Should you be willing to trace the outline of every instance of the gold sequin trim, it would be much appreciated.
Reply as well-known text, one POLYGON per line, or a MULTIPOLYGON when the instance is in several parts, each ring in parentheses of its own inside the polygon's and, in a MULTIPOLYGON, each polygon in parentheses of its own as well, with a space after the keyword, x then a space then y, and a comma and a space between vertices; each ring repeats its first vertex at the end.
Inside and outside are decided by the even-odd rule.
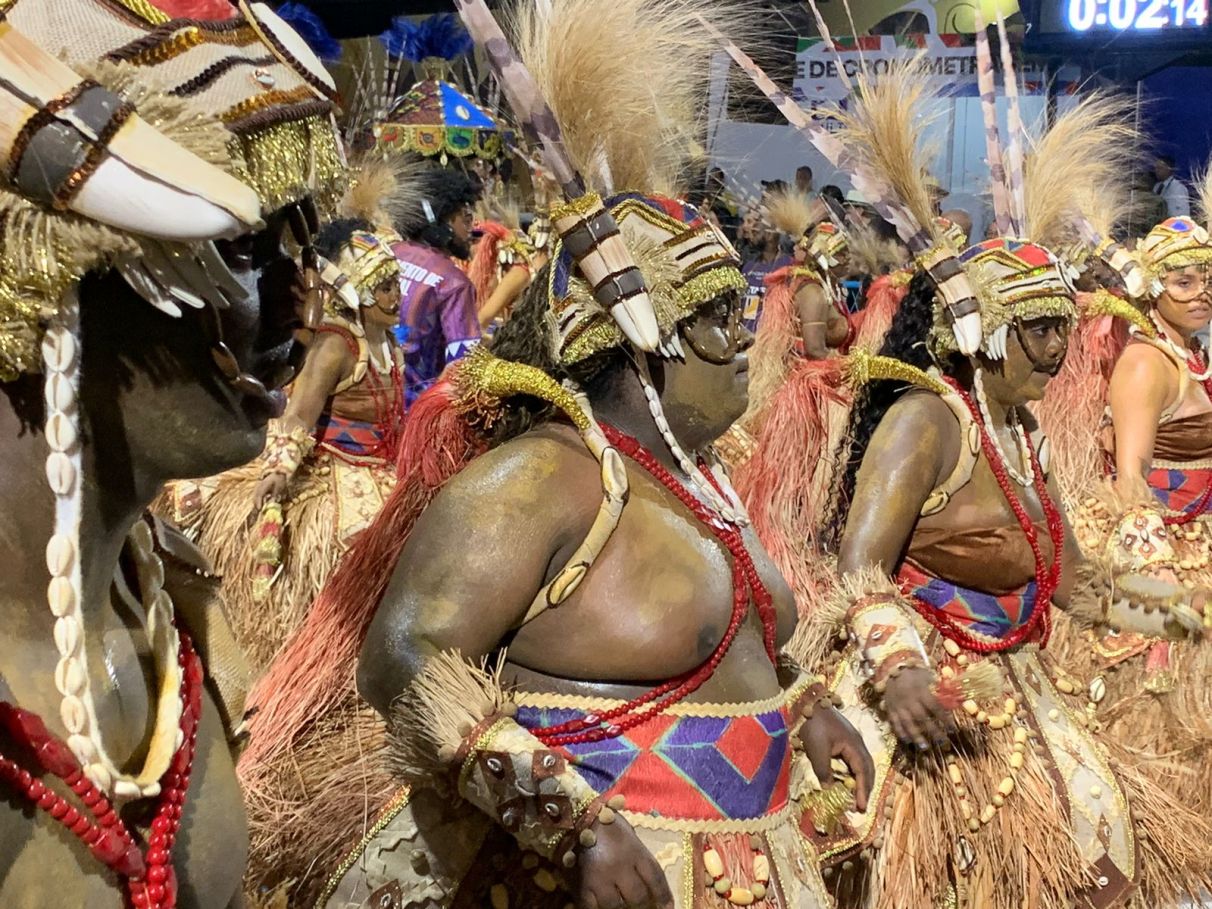
POLYGON ((557 221, 567 217, 574 216, 580 218, 584 218, 603 204, 601 196, 594 192, 589 192, 584 195, 552 206, 550 216, 552 221, 557 221))
POLYGON ((1157 330, 1149 318, 1129 302, 1099 287, 1087 302, 1084 311, 1085 317, 1096 317, 1108 315, 1125 320, 1149 338, 1157 338, 1157 330))
POLYGON ((689 315, 701 305, 729 291, 745 292, 749 283, 737 268, 730 266, 721 268, 717 268, 696 276, 683 284, 677 290, 677 295, 682 303, 680 316, 684 317, 689 315))
POLYGON ((315 99, 314 92, 309 86, 299 86, 293 89, 268 91, 244 100, 228 109, 219 116, 221 120, 228 124, 238 121, 269 107, 294 104, 315 99))
POLYGON ((202 44, 220 44, 232 46, 245 46, 260 42, 256 32, 250 27, 244 27, 228 31, 210 31, 197 26, 191 25, 169 36, 161 43, 137 52, 121 61, 137 66, 154 66, 162 64, 177 57, 202 44))
POLYGON ((856 388, 876 380, 897 380, 906 382, 944 396, 953 393, 951 388, 944 382, 924 371, 894 358, 875 355, 860 348, 850 353, 846 358, 844 369, 849 384, 856 388))
POLYGON ((1193 265, 1212 264, 1212 247, 1206 246, 1196 246, 1182 250, 1169 254, 1156 263, 1151 264, 1146 270, 1149 277, 1158 278, 1171 271, 1178 270, 1193 265))
POLYGON ((590 428, 590 419, 570 392, 545 373, 535 367, 495 357, 484 346, 478 346, 462 360, 456 379, 464 404, 473 409, 491 409, 499 405, 500 400, 519 394, 528 394, 553 404, 567 415, 582 433, 590 428))

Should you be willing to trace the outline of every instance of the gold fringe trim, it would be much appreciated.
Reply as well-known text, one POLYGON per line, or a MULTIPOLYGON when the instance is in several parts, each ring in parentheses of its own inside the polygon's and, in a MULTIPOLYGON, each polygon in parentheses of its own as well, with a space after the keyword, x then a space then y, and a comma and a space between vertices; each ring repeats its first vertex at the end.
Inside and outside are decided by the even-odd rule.
POLYGON ((574 395, 541 370, 531 366, 498 358, 481 345, 464 358, 455 376, 455 382, 460 392, 461 402, 467 409, 489 414, 499 409, 502 400, 516 394, 527 394, 548 402, 563 411, 582 433, 587 431, 591 424, 590 418, 578 404, 574 395))
POLYGON ((1085 307, 1083 315, 1088 318, 1092 318, 1107 315, 1124 320, 1151 339, 1157 338, 1157 329, 1149 318, 1129 302, 1100 287, 1090 297, 1085 307))
POLYGON ((347 173, 339 145, 339 139, 328 118, 317 116, 273 125, 257 131, 235 135, 229 142, 229 151, 241 167, 237 175, 259 194, 264 211, 272 211, 311 195, 320 209, 331 209, 344 191, 347 173))

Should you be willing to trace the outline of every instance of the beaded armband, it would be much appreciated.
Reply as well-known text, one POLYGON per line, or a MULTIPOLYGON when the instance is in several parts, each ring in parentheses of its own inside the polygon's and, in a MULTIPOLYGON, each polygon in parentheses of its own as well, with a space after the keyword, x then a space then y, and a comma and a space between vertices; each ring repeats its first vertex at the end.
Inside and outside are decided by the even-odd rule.
POLYGON ((571 868, 576 862, 576 850, 591 848, 596 842, 593 823, 612 824, 622 799, 604 799, 561 754, 547 747, 516 720, 516 707, 501 688, 499 676, 504 657, 492 669, 484 662, 474 666, 452 650, 431 658, 393 707, 391 765, 406 780, 431 785, 453 782, 458 794, 512 834, 522 847, 571 868))
POLYGON ((911 619, 902 606, 898 595, 890 592, 866 595, 855 600, 847 611, 846 621, 852 635, 858 646, 871 683, 877 692, 882 693, 890 679, 906 668, 929 668, 929 660, 911 619))
POLYGON ((314 449, 314 440, 309 431, 301 427, 297 427, 287 432, 272 433, 268 440, 263 458, 264 462, 263 477, 275 473, 290 477, 296 473, 305 457, 314 449))
MULTIPOLYGON (((514 713, 513 704, 504 705, 504 712, 488 717, 474 728, 455 759, 459 765, 457 789, 461 796, 487 814, 516 838, 522 847, 569 867, 575 864, 577 847, 591 848, 597 840, 590 827, 595 821, 613 823, 614 811, 560 754, 548 749, 508 714, 514 713)), ((613 807, 621 807, 621 799, 613 807)))

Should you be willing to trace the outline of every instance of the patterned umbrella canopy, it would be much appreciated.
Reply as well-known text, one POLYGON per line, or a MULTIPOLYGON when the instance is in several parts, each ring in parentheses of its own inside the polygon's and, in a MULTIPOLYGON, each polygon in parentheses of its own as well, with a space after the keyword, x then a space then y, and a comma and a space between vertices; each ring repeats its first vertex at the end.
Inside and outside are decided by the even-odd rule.
POLYGON ((450 83, 439 79, 427 79, 418 83, 397 102, 376 128, 376 144, 380 149, 396 151, 411 151, 427 156, 439 156, 444 164, 449 156, 461 157, 474 156, 485 159, 501 158, 504 145, 501 129, 493 119, 450 83))

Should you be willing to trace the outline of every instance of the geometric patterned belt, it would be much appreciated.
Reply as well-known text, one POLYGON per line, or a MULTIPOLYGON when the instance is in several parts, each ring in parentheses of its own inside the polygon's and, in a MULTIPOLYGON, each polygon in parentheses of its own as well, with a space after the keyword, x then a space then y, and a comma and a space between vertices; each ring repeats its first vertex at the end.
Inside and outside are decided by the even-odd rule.
POLYGON ((1203 468, 1155 467, 1147 475, 1148 484, 1163 506, 1171 511, 1186 514, 1191 512, 1209 510, 1209 490, 1212 486, 1212 469, 1203 468))
MULTIPOLYGON (((595 742, 558 747, 594 789, 606 796, 625 795, 627 812, 683 820, 742 820, 770 816, 788 803, 790 756, 786 708, 774 708, 755 715, 718 717, 658 714, 617 737, 595 742)), ((587 716, 587 710, 519 706, 517 721, 526 728, 540 728, 587 716)))
POLYGON ((1036 606, 1036 582, 1032 580, 1019 590, 1000 595, 969 589, 928 574, 906 561, 898 574, 899 587, 912 598, 920 613, 929 610, 931 617, 946 625, 952 625, 979 639, 994 643, 1002 640, 1030 621, 1036 606))

